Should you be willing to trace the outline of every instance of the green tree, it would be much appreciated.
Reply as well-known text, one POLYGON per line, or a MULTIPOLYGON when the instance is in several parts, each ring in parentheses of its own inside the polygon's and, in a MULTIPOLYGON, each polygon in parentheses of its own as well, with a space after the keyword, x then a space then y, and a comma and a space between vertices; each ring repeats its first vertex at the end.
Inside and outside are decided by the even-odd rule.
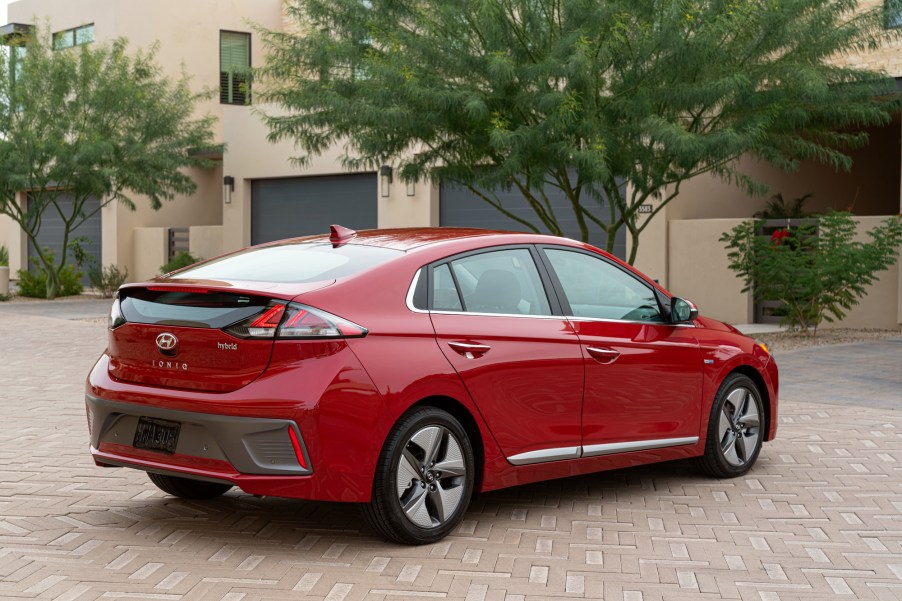
POLYGON ((731 268, 744 282, 743 292, 751 290, 758 301, 775 300, 782 302, 785 313, 783 323, 807 332, 811 327, 815 336, 820 323, 843 319, 849 309, 858 304, 870 285, 877 279, 876 273, 887 269, 896 263, 902 238, 902 217, 892 217, 868 232, 869 242, 855 241, 858 225, 849 212, 832 212, 812 219, 797 228, 776 230, 770 237, 758 234, 764 221, 746 221, 724 234, 721 241, 726 243, 731 268))
POLYGON ((867 142, 862 126, 888 123, 897 102, 886 97, 894 82, 881 74, 836 64, 835 55, 876 46, 898 32, 886 30, 884 9, 862 10, 850 0, 290 0, 286 8, 301 32, 262 31, 270 54, 265 67, 257 73, 264 99, 281 107, 266 116, 271 139, 295 141, 303 153, 300 163, 347 139, 342 162, 348 168, 373 168, 388 161, 399 167, 402 179, 426 178, 457 181, 505 213, 493 190, 514 188, 524 195, 535 212, 535 219, 517 219, 525 229, 562 233, 546 194, 546 185, 562 190, 572 205, 584 241, 593 222, 603 229, 611 251, 617 231, 625 226, 633 237, 628 260, 635 259, 640 234, 663 207, 677 196, 683 181, 707 171, 756 193, 764 188, 737 170, 736 159, 747 152, 789 171, 810 157, 847 169, 852 161, 843 150, 867 142), (639 214, 639 207, 657 198, 653 213, 639 214))
POLYGON ((36 26, 35 33, 22 40, 24 47, 15 49, 15 61, 0 61, 0 213, 15 219, 35 247, 38 262, 47 272, 46 298, 54 298, 59 292, 60 276, 66 264, 71 232, 103 207, 117 201, 134 211, 133 195, 146 195, 155 210, 178 194, 192 194, 197 187, 185 168, 213 166, 203 153, 214 150, 213 117, 193 118, 196 101, 202 96, 192 93, 186 75, 174 82, 163 75, 155 60, 155 50, 129 52, 125 40, 120 39, 108 44, 93 43, 55 52, 45 40, 47 34, 36 26), (36 242, 45 212, 57 212, 64 223, 62 250, 56 259, 36 242), (27 191, 28 201, 24 207, 16 201, 16 192, 27 191), (100 199, 100 207, 89 211, 86 204, 92 198, 100 199))

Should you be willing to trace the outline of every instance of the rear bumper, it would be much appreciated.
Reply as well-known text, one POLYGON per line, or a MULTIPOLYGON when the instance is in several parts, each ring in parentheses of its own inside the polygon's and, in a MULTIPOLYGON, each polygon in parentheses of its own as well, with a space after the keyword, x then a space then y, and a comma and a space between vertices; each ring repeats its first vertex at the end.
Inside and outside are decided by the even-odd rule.
POLYGON ((303 476, 312 474, 310 459, 297 424, 287 419, 258 418, 190 412, 165 408, 104 400, 88 394, 86 402, 90 424, 92 452, 97 463, 130 462, 140 464, 167 466, 171 469, 202 470, 206 476, 211 473, 261 475, 303 476), (142 417, 161 419, 180 424, 180 432, 174 454, 138 449, 133 446, 138 420, 142 417), (300 445, 304 465, 298 460, 288 430, 293 431, 300 445))
POLYGON ((231 483, 252 494, 324 501, 369 502, 375 463, 392 421, 370 379, 345 344, 307 344, 300 353, 297 345, 285 345, 283 350, 277 342, 272 364, 257 380, 238 390, 226 393, 156 387, 118 380, 110 375, 108 354, 102 355, 87 378, 86 397, 92 457, 99 466, 130 468, 203 480, 231 483), (140 416, 182 424, 174 453, 134 448, 135 431, 140 416), (290 427, 299 443, 304 466, 300 464, 288 433, 290 427), (309 362, 309 354, 316 352, 315 364, 309 362), (295 361, 276 360, 282 354, 295 361))

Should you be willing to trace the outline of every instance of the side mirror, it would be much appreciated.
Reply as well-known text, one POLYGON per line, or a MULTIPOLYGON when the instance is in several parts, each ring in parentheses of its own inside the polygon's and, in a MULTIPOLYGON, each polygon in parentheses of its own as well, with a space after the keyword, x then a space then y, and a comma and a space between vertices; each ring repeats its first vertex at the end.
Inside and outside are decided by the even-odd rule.
POLYGON ((698 316, 698 310, 694 304, 684 299, 677 297, 673 297, 671 300, 671 323, 688 323, 694 321, 698 316))

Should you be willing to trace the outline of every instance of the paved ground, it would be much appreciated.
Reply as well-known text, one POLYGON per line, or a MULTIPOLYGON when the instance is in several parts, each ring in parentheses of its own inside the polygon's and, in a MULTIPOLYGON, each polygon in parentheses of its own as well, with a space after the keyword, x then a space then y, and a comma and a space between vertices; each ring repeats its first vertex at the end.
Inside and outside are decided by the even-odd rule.
POLYGON ((51 304, 41 300, 0 303, 0 316, 51 316, 58 319, 75 320, 104 317, 108 315, 113 299, 63 299, 55 300, 51 304))
POLYGON ((474 504, 461 528, 441 544, 418 548, 389 545, 369 534, 354 509, 344 505, 257 498, 233 492, 215 502, 182 502, 160 493, 139 471, 96 468, 87 456, 87 433, 81 397, 83 377, 106 342, 101 324, 0 313, 0 599, 36 598, 69 601, 109 598, 246 601, 276 599, 383 600, 437 598, 462 601, 579 598, 632 601, 700 599, 784 600, 859 599, 902 599, 902 411, 798 401, 878 397, 902 407, 898 342, 817 349, 782 355, 789 401, 784 401, 778 441, 767 445, 755 469, 745 478, 721 482, 698 477, 686 464, 676 463, 543 483, 485 495, 474 504), (837 357, 817 386, 804 372, 837 357), (895 379, 876 384, 863 373, 885 374, 895 366, 895 379), (875 357, 891 355, 888 364, 875 365, 875 357))

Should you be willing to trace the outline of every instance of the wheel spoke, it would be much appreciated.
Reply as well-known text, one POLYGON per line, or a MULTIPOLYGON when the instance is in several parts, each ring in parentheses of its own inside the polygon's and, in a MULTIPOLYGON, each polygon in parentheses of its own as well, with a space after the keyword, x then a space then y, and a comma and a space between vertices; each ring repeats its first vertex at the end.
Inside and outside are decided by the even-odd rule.
POLYGON ((738 457, 736 448, 737 436, 731 431, 724 440, 721 447, 725 459, 732 465, 737 466, 742 464, 742 461, 738 457))
POLYGON ((759 409, 757 401, 750 391, 749 393, 748 391, 743 409, 737 420, 739 424, 747 428, 757 428, 760 424, 759 409))
POLYGON ((744 458, 747 462, 750 457, 755 451, 758 445, 760 435, 757 431, 753 433, 745 432, 741 435, 746 453, 744 458))
POLYGON ((397 478, 397 492, 399 499, 410 486, 412 482, 415 484, 423 479, 423 475, 416 459, 407 449, 405 449, 399 462, 397 478))
POLYGON ((417 486, 412 490, 409 498, 406 503, 402 503, 402 509, 409 519, 414 523, 425 528, 432 527, 433 523, 426 506, 427 492, 426 488, 417 486))
POLYGON ((744 404, 747 391, 743 388, 737 388, 728 395, 726 401, 724 404, 724 409, 730 421, 731 425, 735 426, 738 419, 739 419, 741 408, 744 404))
POLYGON ((735 444, 736 454, 739 460, 739 464, 744 464, 748 460, 749 456, 748 448, 746 445, 746 437, 741 433, 736 436, 735 444))
POLYGON ((452 436, 448 436, 447 444, 444 455, 440 461, 436 462, 434 469, 440 473, 442 478, 466 475, 466 470, 461 451, 457 440, 452 436))
POLYGON ((424 459, 423 464, 427 466, 434 462, 437 454, 440 447, 444 429, 437 426, 424 428, 411 437, 411 442, 420 447, 424 452, 424 459))
POLYGON ((463 486, 454 486, 445 488, 439 484, 434 491, 429 492, 430 498, 435 508, 435 516, 440 523, 445 522, 455 511, 460 503, 463 486))
POLYGON ((722 441, 724 436, 728 432, 732 432, 733 427, 732 420, 727 410, 727 406, 725 403, 720 413, 718 424, 718 431, 720 434, 722 441))

